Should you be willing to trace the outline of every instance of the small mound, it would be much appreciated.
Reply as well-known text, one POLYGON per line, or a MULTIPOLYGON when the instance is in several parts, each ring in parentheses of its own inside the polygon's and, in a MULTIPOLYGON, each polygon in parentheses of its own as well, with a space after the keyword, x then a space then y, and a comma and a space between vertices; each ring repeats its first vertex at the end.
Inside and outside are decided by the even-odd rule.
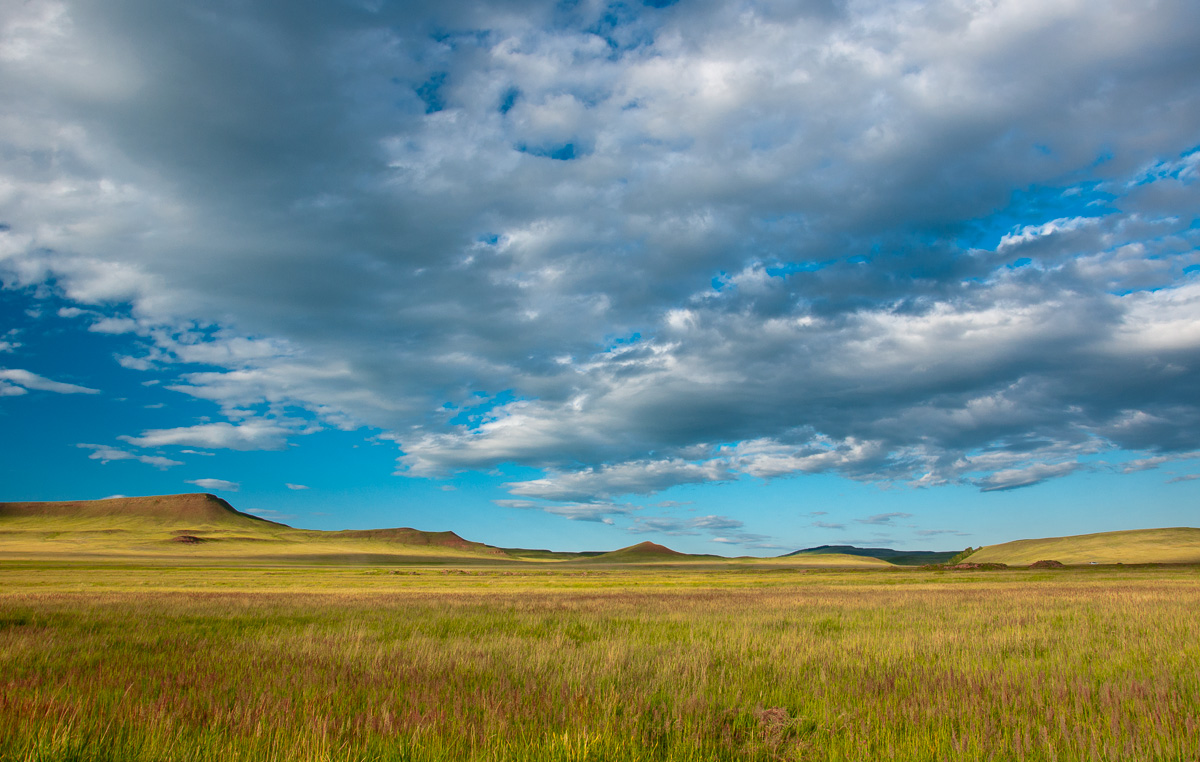
POLYGON ((1058 569, 1065 568, 1064 564, 1056 560, 1039 560, 1032 564, 1031 564, 1029 568, 1034 569, 1058 569))
POLYGON ((1001 563, 980 563, 964 562, 959 564, 948 565, 944 567, 945 569, 962 571, 973 570, 1001 570, 1009 568, 1007 564, 1001 563))
POLYGON ((207 539, 192 535, 182 534, 171 538, 172 542, 187 544, 197 544, 205 542, 207 539))

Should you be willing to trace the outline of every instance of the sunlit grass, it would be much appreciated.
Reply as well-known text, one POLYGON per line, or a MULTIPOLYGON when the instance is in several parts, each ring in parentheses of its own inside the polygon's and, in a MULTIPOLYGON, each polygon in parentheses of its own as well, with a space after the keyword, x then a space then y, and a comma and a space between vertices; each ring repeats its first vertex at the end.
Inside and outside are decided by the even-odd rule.
POLYGON ((977 573, 655 569, 530 571, 417 569, 401 574, 371 569, 169 569, 27 565, 0 569, 0 760, 79 760, 553 760, 1196 759, 1200 750, 1200 577, 1194 568, 977 573))

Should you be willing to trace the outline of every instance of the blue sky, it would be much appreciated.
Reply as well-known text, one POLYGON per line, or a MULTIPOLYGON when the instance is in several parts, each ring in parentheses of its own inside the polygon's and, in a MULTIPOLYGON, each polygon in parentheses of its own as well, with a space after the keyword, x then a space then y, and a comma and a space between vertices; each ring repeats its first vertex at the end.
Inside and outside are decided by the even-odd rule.
POLYGON ((605 550, 651 539, 685 551, 763 555, 840 542, 942 550, 1035 536, 1200 523, 1200 80, 1200 9, 1194 3, 956 2, 401 3, 211 3, 198 7, 133 0, 96 4, 34 0, 0 9, 0 472, 1 500, 50 500, 208 490, 253 513, 312 528, 415 526, 507 546, 605 550))

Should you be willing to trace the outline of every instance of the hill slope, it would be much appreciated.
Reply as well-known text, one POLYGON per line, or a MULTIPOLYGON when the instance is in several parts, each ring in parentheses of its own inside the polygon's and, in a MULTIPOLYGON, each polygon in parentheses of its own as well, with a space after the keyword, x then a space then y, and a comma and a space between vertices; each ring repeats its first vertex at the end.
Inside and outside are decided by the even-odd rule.
POLYGON ((998 562, 1013 565, 1027 565, 1040 560, 1056 560, 1066 564, 1113 563, 1200 563, 1200 528, 1167 528, 1159 529, 1133 530, 1016 541, 981 548, 967 559, 973 563, 998 562))

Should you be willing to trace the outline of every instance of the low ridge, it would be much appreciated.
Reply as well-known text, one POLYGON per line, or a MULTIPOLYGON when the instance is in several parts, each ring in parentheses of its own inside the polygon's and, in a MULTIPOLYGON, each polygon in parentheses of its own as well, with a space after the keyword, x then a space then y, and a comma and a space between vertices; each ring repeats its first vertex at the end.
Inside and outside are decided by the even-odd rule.
POLYGON ((781 556, 781 558, 790 558, 799 556, 837 554, 880 559, 896 565, 905 566, 916 566, 947 562, 961 551, 908 551, 885 548, 864 548, 846 545, 823 545, 795 551, 781 556))
POLYGON ((378 540, 412 546, 432 546, 466 550, 501 556, 507 556, 504 550, 473 541, 466 540, 452 531, 431 532, 407 528, 389 528, 385 529, 357 530, 345 530, 329 532, 329 536, 356 539, 378 540))

